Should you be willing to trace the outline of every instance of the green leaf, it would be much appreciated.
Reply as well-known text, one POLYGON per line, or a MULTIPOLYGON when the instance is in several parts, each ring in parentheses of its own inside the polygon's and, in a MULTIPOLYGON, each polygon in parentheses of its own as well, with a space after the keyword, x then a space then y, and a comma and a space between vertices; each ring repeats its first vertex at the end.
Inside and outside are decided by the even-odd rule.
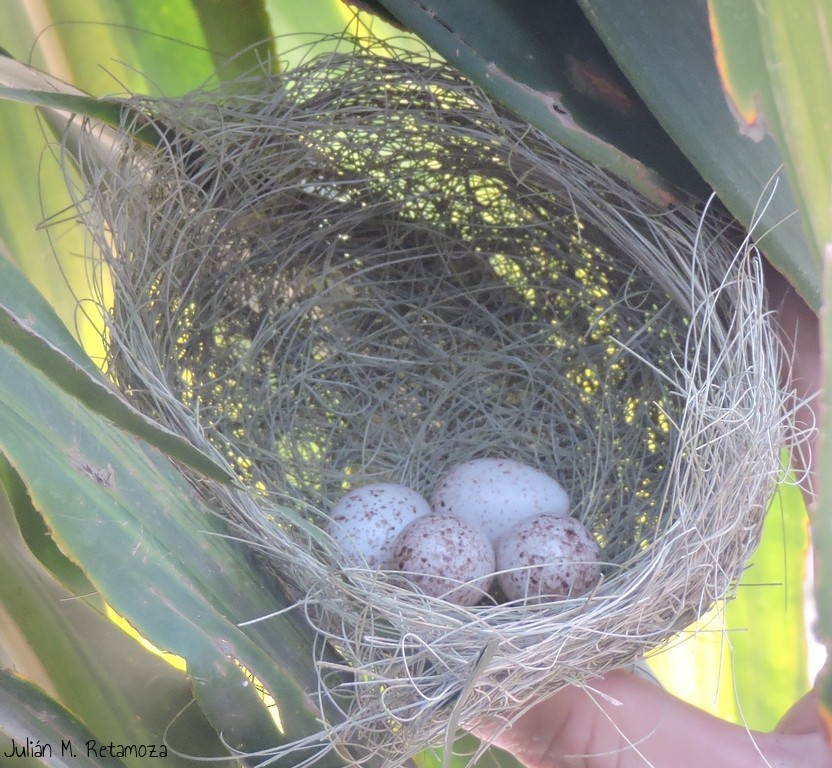
MULTIPOLYGON (((20 477, 8 463, 4 456, 0 455, 0 483, 4 487, 19 530, 19 534, 29 551, 73 595, 85 595, 88 604, 97 606, 98 610, 104 611, 103 603, 95 599, 95 590, 82 570, 62 553, 53 540, 42 518, 32 504, 25 486, 20 477)), ((4 537, 4 541, 18 537, 17 532, 11 530, 11 517, 8 521, 3 518, 0 523, 10 529, 4 537)), ((22 579, 22 570, 12 571, 18 573, 22 579)), ((27 577, 34 577, 34 573, 27 573, 27 577)))
POLYGON ((214 60, 190 0, 150 0, 138 3, 128 0, 85 0, 84 4, 71 0, 42 0, 35 15, 23 0, 4 2, 4 38, 1 43, 13 56, 97 96, 130 93, 181 94, 213 78, 215 71, 214 60))
MULTIPOLYGON (((193 676, 194 693, 214 725, 234 748, 262 749, 285 741, 240 666, 258 678, 278 702, 285 731, 292 739, 319 731, 315 708, 305 692, 314 690, 315 679, 310 636, 284 616, 246 634, 237 624, 286 606, 279 590, 254 571, 244 549, 223 536, 222 523, 201 505, 192 488, 174 472, 171 463, 91 413, 3 344, 0 348, 0 446, 26 485, 35 507, 43 513, 52 536, 65 554, 83 567, 91 582, 113 608, 158 647, 186 658, 193 676), (232 683, 236 692, 235 709, 224 706, 232 683)), ((339 764, 333 758, 320 764, 339 764)))
MULTIPOLYGON (((138 645, 103 615, 103 602, 85 578, 79 577, 45 532, 42 520, 19 487, 13 490, 14 515, 5 496, 0 489, 0 571, 5 575, 0 582, 0 613, 3 617, 2 663, 18 670, 47 690, 103 741, 122 743, 162 743, 168 725, 185 709, 186 731, 177 723, 172 740, 183 751, 206 756, 224 754, 218 738, 197 707, 186 708, 191 700, 191 687, 184 675, 138 645), (40 550, 48 549, 52 573, 74 576, 64 582, 83 591, 70 591, 58 584, 34 557, 21 534, 27 528, 30 538, 40 550), (38 533, 45 541, 35 542, 38 533)), ((169 766, 191 765, 171 756, 169 766)), ((4 482, 12 479, 4 462, 4 482)), ((129 759, 127 763, 138 768, 144 763, 129 759)))
POLYGON ((807 245, 796 211, 797 205, 787 177, 778 179, 776 191, 770 186, 783 161, 773 140, 752 141, 738 129, 722 93, 711 45, 705 0, 685 4, 643 0, 625 4, 614 0, 577 0, 586 17, 574 2, 544 0, 509 6, 498 1, 478 3, 474 13, 469 3, 444 0, 411 3, 406 0, 380 0, 384 6, 490 94, 573 151, 609 169, 655 199, 667 201, 670 191, 662 186, 662 179, 705 199, 710 185, 736 218, 747 227, 754 223, 760 247, 814 307, 819 306, 820 261, 807 245))
POLYGON ((198 17, 219 78, 223 80, 230 80, 271 63, 271 68, 276 70, 276 53, 269 21, 263 0, 239 0, 231 4, 223 0, 192 0, 192 4, 198 17))
POLYGON ((785 5, 767 0, 757 6, 759 28, 777 119, 775 133, 795 187, 805 222, 818 257, 832 246, 832 110, 832 4, 819 0, 785 5))
POLYGON ((234 483, 235 479, 229 472, 179 436, 155 424, 130 406, 107 382, 60 322, 45 300, 34 289, 10 261, 2 258, 2 244, 0 244, 0 340, 4 341, 28 362, 46 374, 58 386, 94 411, 106 417, 122 428, 143 439, 184 464, 209 477, 228 483, 234 483), (57 341, 53 343, 38 332, 46 332, 57 341))
MULTIPOLYGON (((43 90, 27 89, 4 84, 0 84, 0 97, 13 101, 62 111, 68 114, 79 113, 100 121, 113 127, 119 127, 123 110, 123 105, 110 101, 100 100, 89 96, 43 90)), ((0 69, 11 60, 0 56, 0 69)), ((0 70, 0 76, 5 74, 0 70)))
POLYGON ((100 370, 90 359, 58 316, 50 304, 15 265, 4 243, 0 240, 0 305, 9 313, 17 317, 21 326, 53 347, 76 366, 91 376, 100 376, 100 370))
MULTIPOLYGON (((7 0, 3 3, 0 45, 13 56, 88 93, 98 95, 146 93, 177 95, 207 83, 215 76, 214 61, 190 0, 84 0, 44 0, 37 4, 37 14, 25 0, 7 0)), ((71 207, 64 173, 45 151, 46 141, 40 118, 31 106, 0 102, 0 166, 15 185, 5 189, 0 207, 0 239, 5 242, 27 276, 39 286, 66 326, 75 331, 93 357, 100 353, 100 329, 80 311, 77 298, 89 295, 83 232, 62 214, 71 207), (51 220, 48 228, 40 227, 45 218, 51 220)))
MULTIPOLYGON (((721 0, 710 0, 714 41, 720 58, 726 91, 741 125, 763 128, 777 140, 800 204, 802 222, 809 239, 818 271, 824 309, 832 302, 832 144, 832 103, 828 95, 832 92, 832 6, 819 0, 801 3, 784 4, 767 0, 743 8, 721 0)), ((818 496, 812 518, 812 535, 815 557, 815 595, 818 612, 817 636, 832 649, 832 440, 829 416, 832 400, 832 318, 828 311, 821 311, 822 393, 818 410, 821 420, 816 460, 818 496)), ((826 711, 832 714, 832 675, 826 673, 820 683, 826 711)))
POLYGON ((703 197, 709 192, 696 171, 671 140, 616 65, 575 2, 571 0, 545 0, 508 4, 500 0, 426 0, 416 3, 405 0, 379 0, 390 12, 490 95, 570 149, 593 163, 606 167, 654 199, 668 203, 677 197, 677 187, 703 197))
MULTIPOLYGON (((773 139, 758 135, 749 138, 748 131, 739 127, 724 96, 714 56, 705 0, 671 4, 662 0, 634 0, 625 4, 614 0, 578 0, 608 48, 669 135, 683 151, 733 215, 746 227, 755 224, 754 235, 768 258, 815 308, 819 305, 820 262, 806 240, 797 211, 797 204, 790 179, 779 173, 784 159, 773 139), (773 178, 778 178, 776 191, 770 187, 773 178)), ((734 7, 751 4, 730 3, 734 7)))
MULTIPOLYGON (((17 262, 32 281, 37 283, 51 305, 56 307, 64 327, 75 328, 78 309, 75 295, 87 291, 87 277, 82 260, 74 256, 84 251, 83 233, 76 227, 55 227, 49 231, 37 228, 44 215, 42 207, 56 212, 70 205, 64 180, 53 163, 40 164, 45 142, 42 127, 34 110, 30 106, 0 101, 0 163, 7 177, 17 180, 14 186, 5 188, 0 206, 0 239, 13 254, 27 254, 17 262), (58 237, 67 257, 63 274, 50 245, 52 236, 58 237)), ((91 342, 100 339, 100 331, 85 324, 78 332, 91 342)))
POLYGON ((446 760, 442 750, 426 750, 415 757, 414 762, 417 768, 468 768, 469 764, 474 768, 522 768, 520 763, 510 754, 493 746, 486 751, 471 765, 470 758, 476 751, 479 746, 478 740, 470 735, 463 735, 457 739, 454 745, 453 755, 446 760))
POLYGON ((43 693, 40 689, 11 672, 0 669, 0 732, 6 739, 0 738, 0 753, 15 765, 39 764, 64 768, 124 768, 125 763, 116 758, 88 752, 87 743, 95 744, 97 740, 94 734, 90 731, 69 712, 43 693), (26 760, 25 755, 35 755, 31 760, 26 760))
POLYGON ((755 730, 771 730, 790 706, 807 692, 808 684, 808 651, 805 633, 803 581, 808 543, 805 508, 800 490, 793 483, 782 483, 767 514, 760 546, 752 558, 738 589, 738 598, 729 602, 725 610, 726 637, 732 657, 743 662, 734 664, 733 685, 742 721, 755 730), (777 685, 764 696, 760 695, 760 680, 777 680, 777 685))

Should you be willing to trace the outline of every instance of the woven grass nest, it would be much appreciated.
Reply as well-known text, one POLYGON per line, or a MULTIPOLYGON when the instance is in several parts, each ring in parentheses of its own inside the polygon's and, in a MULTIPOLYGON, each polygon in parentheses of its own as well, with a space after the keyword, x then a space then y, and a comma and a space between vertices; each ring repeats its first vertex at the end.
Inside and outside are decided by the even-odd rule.
POLYGON ((392 764, 482 714, 505 715, 568 683, 581 684, 658 646, 731 592, 757 542, 789 426, 777 375, 779 362, 755 252, 719 217, 691 207, 661 208, 509 114, 451 69, 390 48, 314 56, 288 73, 175 99, 132 100, 143 117, 124 126, 116 170, 87 169, 80 207, 97 259, 111 269, 114 297, 107 314, 110 373, 137 407, 226 461, 252 491, 248 494, 216 493, 220 512, 243 532, 343 660, 342 670, 320 672, 321 695, 350 694, 344 723, 332 723, 328 736, 336 744, 362 744, 392 764), (483 603, 466 608, 422 595, 382 573, 346 564, 320 528, 331 506, 349 488, 376 481, 400 482, 427 494, 442 474, 460 462, 487 455, 515 459, 557 476, 604 551, 603 580, 588 596, 531 605, 483 603), (134 136, 149 123, 159 124, 164 145, 151 150, 134 136))

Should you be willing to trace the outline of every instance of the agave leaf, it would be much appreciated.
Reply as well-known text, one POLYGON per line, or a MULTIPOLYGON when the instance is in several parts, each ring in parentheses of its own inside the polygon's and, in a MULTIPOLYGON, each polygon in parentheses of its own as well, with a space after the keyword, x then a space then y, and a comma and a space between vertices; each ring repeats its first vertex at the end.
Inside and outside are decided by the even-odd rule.
POLYGON ((20 477, 8 463, 4 456, 0 455, 0 481, 10 504, 19 531, 12 530, 12 521, 3 519, 3 525, 9 526, 9 532, 4 537, 4 541, 21 537, 29 551, 72 595, 84 595, 86 604, 104 612, 104 603, 98 599, 95 589, 79 566, 68 559, 60 550, 52 539, 42 518, 32 504, 27 491, 20 477))
POLYGON ((405 0, 380 0, 381 4, 401 22, 496 99, 576 153, 594 163, 610 169, 649 196, 664 203, 675 199, 680 188, 705 197, 708 189, 621 72, 573 0, 536 0, 519 4, 507 4, 499 0, 426 0, 416 3, 405 0))
POLYGON ((783 160, 770 138, 755 142, 740 134, 722 95, 711 48, 705 0, 684 4, 647 0, 624 4, 614 0, 538 1, 510 7, 498 1, 479 3, 474 13, 468 3, 437 0, 415 3, 404 0, 381 0, 382 5, 497 99, 583 157, 615 172, 655 199, 666 200, 671 193, 662 180, 705 199, 711 186, 733 214, 746 226, 753 224, 766 254, 813 306, 818 307, 820 262, 808 247, 796 216, 796 202, 787 178, 780 178, 775 191, 770 188, 783 160))
MULTIPOLYGON (((735 217, 746 227, 754 225, 754 235, 769 260, 782 271, 809 303, 818 307, 820 262, 808 245, 798 215, 794 188, 787 177, 779 172, 784 160, 774 140, 739 128, 722 92, 709 31, 706 0, 671 4, 658 0, 637 0, 626 4, 609 0, 578 0, 620 66, 666 130, 735 217), (770 185, 777 178, 776 190, 770 185)), ((733 8, 743 4, 729 3, 733 8)))
MULTIPOLYGON (((85 22, 72 12, 78 12, 78 5, 59 0, 46 0, 44 19, 53 23, 46 36, 46 60, 72 62, 89 58, 86 48, 83 57, 72 56, 71 51, 79 44, 78 33, 89 42, 90 31, 98 38, 105 37, 111 45, 127 37, 136 56, 127 59, 136 69, 131 73, 141 89, 151 82, 159 83, 152 72, 140 73, 140 67, 145 63, 159 66, 159 59, 148 55, 162 40, 189 52, 194 61, 210 58, 219 79, 235 78, 275 59, 275 49, 263 0, 243 0, 232 7, 214 0, 180 0, 167 9, 164 29, 159 25, 158 13, 148 10, 148 4, 117 2, 107 7, 95 2, 97 14, 94 22, 85 22), (170 19, 179 19, 183 36, 179 38, 171 37, 170 19)), ((7 61, 0 61, 0 94, 37 105, 75 111, 116 127, 119 123, 120 107, 116 101, 105 99, 97 100, 77 88, 69 89, 56 77, 32 67, 27 87, 21 84, 18 71, 12 70, 14 77, 10 79, 4 69, 12 59, 7 51, 0 49, 7 61), (6 90, 11 84, 16 86, 13 94, 6 90)), ((188 90, 204 82, 211 73, 201 63, 201 78, 194 77, 185 87, 179 86, 176 91, 188 90)), ((123 60, 123 50, 113 50, 113 60, 123 60)), ((83 73, 74 72, 74 82, 84 82, 83 73)), ((105 50, 98 49, 99 61, 105 60, 105 50)), ((100 73, 90 81, 100 83, 100 73)), ((182 76, 182 69, 176 69, 177 78, 182 76)))
MULTIPOLYGON (((740 126, 747 130, 766 131, 778 141, 788 173, 799 198, 803 224, 812 246, 824 308, 829 306, 832 299, 832 146, 832 104, 828 95, 832 92, 832 7, 819 1, 784 5, 768 0, 745 8, 718 0, 709 1, 713 39, 725 91, 740 126)), ((828 312, 821 312, 822 370, 822 392, 819 410, 821 420, 816 460, 818 493, 812 519, 812 535, 815 557, 815 596, 818 613, 817 636, 832 649, 832 446, 832 432, 828 418, 832 400, 832 319, 828 312)), ((832 717, 832 675, 826 673, 820 682, 825 711, 832 717)))
POLYGON ((61 111, 68 116, 74 113, 80 113, 114 127, 119 125, 124 107, 117 102, 102 100, 83 94, 20 87, 16 86, 9 70, 11 65, 18 67, 24 67, 11 59, 0 56, 0 98, 61 111))
MULTIPOLYGON (((175 472, 167 459, 144 447, 82 404, 18 354, 27 344, 18 345, 0 344, 0 446, 27 487, 34 507, 42 512, 54 541, 69 558, 81 565, 100 595, 155 645, 188 659, 190 668, 201 670, 194 678, 195 696, 209 705, 227 695, 228 680, 239 680, 238 694, 246 700, 230 712, 225 706, 212 707, 207 714, 234 746, 256 749, 279 743, 282 737, 239 665, 253 673, 279 702, 286 732, 293 737, 318 731, 318 724, 305 692, 313 689, 315 678, 308 637, 286 617, 256 631, 258 644, 236 624, 287 605, 276 586, 265 583, 241 547, 225 538, 222 523, 204 508, 191 487, 175 472)), ((6 312, 6 329, 12 337, 24 327, 6 312)))
POLYGON ((8 19, 7 38, 1 42, 16 57, 96 95, 155 92, 169 95, 180 94, 200 85, 215 75, 215 65, 213 55, 191 0, 171 0, 136 3, 129 0, 87 0, 82 4, 69 0, 42 0, 35 14, 25 1, 14 0, 4 4, 4 22, 8 19))
POLYGON ((10 671, 0 670, 0 753, 16 766, 36 765, 57 766, 61 768, 124 768, 125 764, 117 758, 108 756, 102 757, 94 750, 91 754, 87 748, 87 742, 96 743, 96 736, 71 714, 35 686, 10 671), (24 753, 37 757, 23 757, 24 753))
MULTIPOLYGON (((67 259, 68 269, 62 274, 50 245, 50 237, 61 235, 61 247, 69 254, 84 253, 83 234, 76 228, 59 232, 57 227, 51 231, 39 230, 38 225, 43 217, 42 206, 59 211, 69 204, 63 178, 50 163, 41 170, 39 164, 44 148, 44 133, 32 106, 0 101, 0 162, 7 177, 17 180, 15 186, 5 188, 0 207, 0 238, 13 254, 27 254, 27 258, 18 262, 29 278, 42 286, 42 290, 51 305, 57 307, 62 323, 69 328, 76 328, 77 306, 76 293, 86 288, 87 280, 82 261, 71 257, 67 259), (44 183, 39 189, 39 177, 44 183)), ((100 331, 86 327, 79 332, 93 343, 100 335, 100 331)))
POLYGON ((200 23, 219 78, 225 80, 232 79, 269 63, 276 67, 276 53, 268 16, 263 0, 239 0, 232 4, 218 0, 191 0, 200 23))
POLYGON ((100 370, 83 350, 53 309, 40 292, 36 290, 15 265, 9 251, 0 239, 0 304, 11 314, 19 318, 21 325, 31 333, 36 334, 68 359, 71 363, 91 376, 100 376, 100 370))
POLYGON ((46 374, 53 382, 92 410, 106 417, 122 428, 141 438, 186 465, 208 476, 232 484, 235 480, 230 473, 182 438, 155 424, 130 406, 106 381, 100 372, 75 341, 46 302, 8 259, 2 258, 3 248, 0 242, 0 337, 28 362, 46 374))
POLYGON ((112 99, 96 98, 44 72, 0 54, 0 99, 37 106, 54 134, 73 160, 78 156, 78 139, 85 121, 78 116, 91 120, 96 128, 96 160, 104 169, 112 160, 113 148, 119 145, 119 130, 125 122, 134 121, 139 127, 132 133, 137 139, 152 147, 165 138, 164 129, 147 121, 125 101, 112 99))
POLYGON ((832 128, 832 106, 829 95, 832 84, 832 54, 829 47, 832 30, 832 9, 828 4, 815 1, 785 7, 771 0, 745 7, 719 0, 710 0, 712 39, 726 95, 738 125, 750 134, 769 133, 779 146, 799 202, 804 224, 809 234, 818 277, 823 252, 832 242, 832 168, 832 142, 828 139, 832 128))
MULTIPOLYGON (((2 462, 4 484, 13 486, 14 514, 5 495, 0 489, 0 571, 5 575, 0 583, 0 610, 4 615, 3 662, 49 691, 104 742, 129 743, 163 743, 167 727, 176 720, 170 739, 181 751, 204 756, 223 754, 222 745, 197 706, 187 707, 193 696, 186 676, 137 644, 103 615, 103 603, 86 579, 77 577, 77 566, 67 561, 44 531, 44 524, 6 464, 2 462), (42 550, 48 550, 50 570, 84 592, 71 592, 57 583, 29 550, 29 540, 42 550), (21 531, 28 530, 28 542, 21 531)), ((168 758, 170 766, 184 766, 193 764, 173 755, 168 758)), ((129 758, 126 764, 140 767, 144 761, 129 758)), ((33 739, 38 730, 26 730, 26 735, 33 739)))
MULTIPOLYGON (((167 0, 163 3, 126 0, 43 0, 34 6, 24 0, 7 0, 3 3, 0 45, 18 59, 75 86, 83 93, 106 95, 131 93, 180 94, 206 83, 216 76, 213 57, 191 0, 167 0)), ((78 298, 89 295, 85 261, 77 256, 85 252, 82 231, 71 221, 63 227, 61 213, 71 206, 64 173, 55 162, 44 162, 45 136, 38 114, 28 105, 0 103, 0 166, 15 185, 5 191, 0 209, 0 239, 6 242, 27 276, 40 287, 67 327, 74 329, 94 358, 100 351, 100 325, 79 310, 78 298), (49 228, 39 226, 46 218, 52 222, 49 228)), ((234 35, 241 47, 262 41, 265 30, 247 26, 254 38, 244 43, 235 30, 241 26, 238 19, 226 27, 226 35, 234 35)))

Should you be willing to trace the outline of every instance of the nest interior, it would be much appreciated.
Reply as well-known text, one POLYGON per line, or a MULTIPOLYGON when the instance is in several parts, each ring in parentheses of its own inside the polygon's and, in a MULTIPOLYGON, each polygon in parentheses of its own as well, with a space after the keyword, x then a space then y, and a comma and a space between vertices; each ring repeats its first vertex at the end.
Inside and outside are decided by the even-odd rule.
POLYGON ((252 490, 252 502, 220 509, 255 540, 275 575, 297 594, 316 629, 339 650, 344 669, 321 675, 322 688, 350 693, 344 722, 332 728, 336 739, 384 744, 385 755, 399 756, 440 736, 450 720, 506 712, 566 683, 583 683, 665 641, 729 592, 757 542, 762 516, 778 472, 785 420, 775 353, 754 253, 725 236, 724 223, 690 207, 661 208, 565 150, 495 105, 451 69, 385 51, 360 50, 312 59, 285 75, 256 80, 257 88, 134 103, 144 117, 125 127, 118 168, 101 172, 90 158, 81 209, 98 259, 109 264, 116 300, 108 310, 110 367, 119 385, 142 410, 194 441, 218 451, 252 490), (406 484, 426 494, 449 467, 481 455, 513 458, 549 472, 567 488, 575 514, 593 531, 605 554, 604 582, 590 597, 530 606, 486 604, 465 609, 414 593, 381 575, 346 566, 315 528, 347 487, 383 480, 406 484), (150 121, 166 140, 151 151, 133 136, 150 121))

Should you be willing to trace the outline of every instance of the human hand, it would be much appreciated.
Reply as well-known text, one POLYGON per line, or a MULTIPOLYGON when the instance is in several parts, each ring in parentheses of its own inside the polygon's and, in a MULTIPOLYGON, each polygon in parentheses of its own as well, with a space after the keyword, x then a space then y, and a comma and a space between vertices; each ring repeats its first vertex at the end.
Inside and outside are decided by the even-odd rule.
POLYGON ((755 732, 719 719, 685 703, 655 685, 620 669, 593 682, 591 689, 569 687, 535 705, 500 734, 496 722, 479 724, 474 733, 511 753, 529 768, 832 768, 832 752, 821 724, 815 693, 810 694, 795 705, 772 733, 755 732))
POLYGON ((775 733, 790 737, 785 743, 794 750, 798 750, 806 765, 832 766, 832 735, 828 723, 822 715, 817 691, 813 689, 791 707, 776 726, 775 733))

